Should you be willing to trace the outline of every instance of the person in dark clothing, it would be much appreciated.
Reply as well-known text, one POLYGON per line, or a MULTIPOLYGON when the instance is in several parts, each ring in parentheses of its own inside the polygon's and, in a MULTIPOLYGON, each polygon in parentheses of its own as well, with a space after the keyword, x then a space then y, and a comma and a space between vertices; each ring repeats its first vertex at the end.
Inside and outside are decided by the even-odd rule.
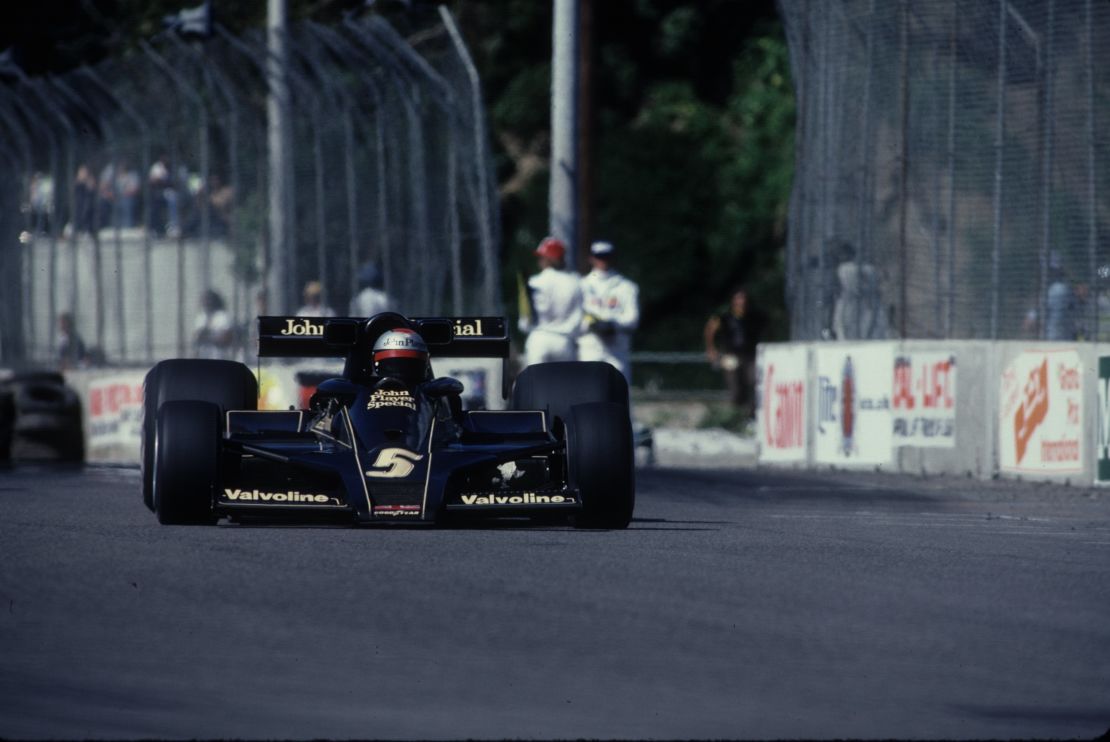
POLYGON ((90 168, 87 164, 81 164, 76 173, 74 187, 74 219, 73 228, 79 234, 83 232, 88 233, 96 239, 97 233, 96 205, 97 195, 97 181, 90 168))
POLYGON ((704 328, 704 336, 706 357, 714 368, 720 369, 729 392, 731 403, 737 407, 751 409, 753 398, 754 372, 756 348, 759 338, 759 322, 756 314, 750 307, 746 290, 738 287, 732 293, 727 307, 709 317, 704 328))
POLYGON ((76 330, 73 315, 68 312, 61 312, 57 318, 57 333, 56 348, 57 360, 60 370, 64 371, 87 366, 90 359, 89 354, 81 337, 76 330))

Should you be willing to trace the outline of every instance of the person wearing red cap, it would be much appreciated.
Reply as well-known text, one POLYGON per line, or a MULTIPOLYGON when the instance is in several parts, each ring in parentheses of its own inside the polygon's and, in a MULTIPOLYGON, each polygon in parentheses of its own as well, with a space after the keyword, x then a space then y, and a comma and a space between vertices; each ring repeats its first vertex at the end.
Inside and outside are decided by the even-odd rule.
POLYGON ((630 371, 631 337, 639 323, 638 285, 614 269, 615 249, 610 241, 597 241, 592 244, 590 250, 591 271, 581 280, 583 298, 584 316, 582 332, 578 340, 578 359, 584 361, 605 361, 617 368, 631 382, 630 371))
POLYGON ((531 317, 521 316, 519 330, 529 333, 525 345, 526 365, 552 361, 576 360, 576 340, 582 320, 582 294, 578 276, 565 270, 566 245, 555 237, 546 237, 534 251, 540 271, 528 279, 527 285, 531 317))

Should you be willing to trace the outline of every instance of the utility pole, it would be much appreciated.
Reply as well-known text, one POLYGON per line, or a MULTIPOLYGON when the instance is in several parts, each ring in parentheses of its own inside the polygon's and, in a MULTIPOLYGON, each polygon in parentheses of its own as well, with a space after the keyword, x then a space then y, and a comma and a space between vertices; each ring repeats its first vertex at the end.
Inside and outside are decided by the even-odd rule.
POLYGON ((580 0, 579 16, 578 89, 578 140, 577 144, 578 162, 577 196, 578 218, 578 244, 576 249, 572 246, 578 260, 577 265, 588 265, 589 244, 596 236, 595 231, 594 186, 595 180, 593 126, 595 117, 593 100, 594 0, 580 0))
POLYGON ((273 313, 288 313, 292 308, 288 288, 291 277, 291 236, 287 232, 286 176, 288 172, 285 159, 292 156, 287 147, 290 140, 289 91, 286 74, 287 60, 287 13, 286 0, 268 0, 267 33, 268 56, 266 65, 269 88, 267 104, 269 167, 269 203, 268 214, 269 234, 265 281, 268 293, 268 312, 273 313))
POLYGON ((578 112, 578 52, 579 0, 554 0, 551 120, 552 149, 551 158, 549 204, 549 230, 551 235, 561 240, 568 246, 567 267, 573 270, 577 267, 576 253, 578 244, 577 181, 579 174, 577 136, 578 112))

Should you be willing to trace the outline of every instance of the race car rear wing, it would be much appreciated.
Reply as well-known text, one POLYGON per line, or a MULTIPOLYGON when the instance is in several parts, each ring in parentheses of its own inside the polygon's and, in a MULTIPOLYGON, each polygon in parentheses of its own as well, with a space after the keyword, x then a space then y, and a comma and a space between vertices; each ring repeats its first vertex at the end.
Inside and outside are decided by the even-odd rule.
POLYGON ((324 318, 277 316, 259 316, 259 357, 349 358, 353 351, 369 353, 372 343, 382 332, 399 327, 408 327, 420 333, 427 344, 432 357, 499 358, 503 360, 503 396, 507 396, 508 371, 507 367, 510 347, 505 317, 489 316, 417 318, 406 318, 396 313, 384 313, 368 319, 348 317, 324 318))
POLYGON ((406 318, 389 312, 370 319, 345 317, 327 318, 272 316, 259 317, 259 341, 258 356, 263 357, 346 357, 362 338, 369 337, 370 344, 383 331, 407 325, 421 334, 432 356, 446 357, 507 358, 509 354, 509 340, 504 317, 477 317, 406 318))

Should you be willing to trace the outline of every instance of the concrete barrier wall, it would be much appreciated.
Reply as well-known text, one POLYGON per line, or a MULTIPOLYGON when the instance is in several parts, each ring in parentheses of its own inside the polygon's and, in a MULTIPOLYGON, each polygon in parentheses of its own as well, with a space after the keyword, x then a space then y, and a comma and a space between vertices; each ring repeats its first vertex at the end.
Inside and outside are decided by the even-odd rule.
POLYGON ((1106 452, 1102 414, 1099 390, 1099 355, 1110 354, 1110 346, 1082 343, 907 340, 848 343, 786 343, 761 345, 757 352, 757 405, 760 465, 815 468, 862 468, 918 474, 952 474, 982 478, 1003 477, 1091 485, 1097 478, 1099 454, 1106 452), (801 416, 791 415, 798 395, 804 399, 801 416), (876 365, 890 370, 876 375, 876 365))
POLYGON ((893 465, 897 471, 919 474, 951 473, 981 478, 992 477, 997 467, 995 448, 997 415, 985 414, 986 410, 995 409, 998 391, 996 359, 991 343, 972 341, 903 341, 896 344, 896 356, 913 358, 918 354, 951 354, 955 359, 955 430, 951 447, 928 447, 905 445, 894 450, 893 465))

